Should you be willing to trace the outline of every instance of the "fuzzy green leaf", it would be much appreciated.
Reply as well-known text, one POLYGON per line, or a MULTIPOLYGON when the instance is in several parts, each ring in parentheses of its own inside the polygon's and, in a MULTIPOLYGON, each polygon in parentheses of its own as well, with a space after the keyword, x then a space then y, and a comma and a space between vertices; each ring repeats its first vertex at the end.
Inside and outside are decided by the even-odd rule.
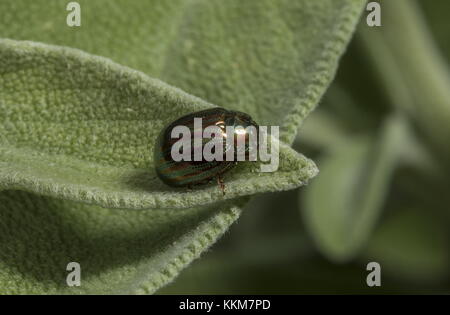
MULTIPOLYGON (((211 245, 237 218, 244 200, 225 202, 216 187, 205 187, 192 192, 174 191, 152 181, 151 148, 155 133, 165 123, 184 113, 214 105, 248 112, 261 124, 281 124, 283 141, 291 142, 295 135, 298 125, 315 106, 334 75, 338 60, 351 36, 365 1, 251 1, 125 1, 81 0, 82 25, 79 29, 65 26, 67 1, 17 1, 1 1, 0 37, 36 41, 78 48, 90 53, 107 57, 143 73, 76 50, 33 43, 2 40, 0 106, 2 111, 1 164, 3 188, 28 190, 48 198, 25 192, 7 191, 2 193, 1 268, 0 283, 12 293, 151 293, 174 278, 178 272, 211 245), (66 288, 65 281, 67 261, 79 261, 84 271, 81 288, 66 288), (75 202, 66 199, 88 202, 101 206, 134 209, 154 207, 159 209, 143 211, 118 211, 75 202), (151 78, 147 75, 163 80, 171 86, 151 78)), ((254 172, 254 167, 243 166, 232 173, 227 181, 227 198, 297 187, 316 172, 314 164, 282 144, 280 171, 267 177, 254 172)))
POLYGON ((60 198, 92 203, 111 208, 145 209, 152 208, 185 208, 267 191, 285 190, 303 184, 317 172, 314 164, 285 145, 280 145, 280 166, 277 172, 259 173, 259 165, 244 165, 225 178, 227 192, 224 197, 217 185, 191 191, 184 189, 173 189, 165 185, 157 178, 153 165, 153 153, 155 140, 164 125, 185 114, 212 106, 203 101, 133 70, 114 64, 109 61, 71 49, 54 47, 27 42, 0 40, 0 88, 3 92, 1 98, 0 115, 5 118, 0 128, 2 136, 0 154, 1 159, 0 184, 4 189, 20 189, 60 198))
POLYGON ((26 0, 2 1, 0 8, 4 15, 0 21, 0 37, 36 41, 79 48, 94 54, 110 58, 116 62, 134 68, 217 105, 250 113, 262 125, 282 125, 282 140, 289 143, 294 140, 299 125, 317 104, 334 76, 339 60, 355 28, 365 4, 366 0, 318 0, 314 1, 268 0, 203 0, 199 1, 185 0, 163 0, 135 1, 132 6, 128 0, 80 0, 82 24, 78 29, 65 26, 67 1, 26 0))
POLYGON ((226 230, 236 220, 240 213, 239 208, 228 203, 192 209, 137 211, 110 209, 16 191, 2 191, 0 195, 0 294, 144 294, 153 292, 170 281, 188 264, 197 257, 226 230), (81 287, 69 287, 66 283, 66 277, 70 274, 66 269, 67 264, 73 261, 81 264, 81 287))

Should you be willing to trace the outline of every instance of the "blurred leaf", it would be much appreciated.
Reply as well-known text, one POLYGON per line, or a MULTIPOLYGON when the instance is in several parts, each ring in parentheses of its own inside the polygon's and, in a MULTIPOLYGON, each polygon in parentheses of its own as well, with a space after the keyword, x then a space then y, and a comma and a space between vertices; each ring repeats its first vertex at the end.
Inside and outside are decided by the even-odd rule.
POLYGON ((385 124, 380 135, 379 140, 375 141, 369 138, 354 138, 328 154, 320 163, 321 171, 320 175, 305 192, 303 211, 305 222, 320 250, 329 258, 336 261, 345 261, 354 257, 365 243, 370 235, 382 209, 393 171, 398 162, 407 132, 405 122, 400 117, 392 116, 385 124))
MULTIPOLYGON (((252 261, 242 257, 234 252, 230 251, 204 258, 197 262, 179 277, 177 281, 157 292, 163 294, 192 294, 197 295, 220 294, 274 294, 366 294, 371 293, 370 288, 364 283, 365 275, 364 269, 357 266, 331 264, 317 257, 301 257, 295 260, 286 261, 273 259, 272 261, 252 261)), ((384 289, 392 291, 392 286, 388 285, 384 289)))
MULTIPOLYGON (((50 48, 41 44, 2 42, 2 81, 0 105, 6 116, 2 124, 2 158, 9 158, 2 166, 7 181, 5 187, 27 189, 47 195, 86 201, 106 206, 134 208, 167 206, 173 208, 213 202, 215 197, 202 190, 179 195, 174 203, 165 193, 151 201, 140 199, 150 185, 141 170, 151 170, 150 151, 156 129, 180 114, 208 106, 207 102, 248 112, 260 123, 282 125, 282 138, 290 143, 294 138, 298 125, 315 106, 334 75, 338 60, 351 36, 364 4, 362 0, 331 1, 178 1, 81 1, 82 25, 79 29, 66 27, 66 1, 1 1, 0 36, 70 46, 110 58, 163 80, 205 100, 198 99, 135 71, 78 51, 64 48, 50 48), (115 181, 136 174, 130 182, 140 194, 109 197, 127 187, 115 181), (120 147, 100 145, 100 139, 108 139, 120 147)), ((158 210, 124 213, 47 197, 9 191, 3 193, 1 260, 1 284, 13 293, 151 293, 171 280, 187 265, 214 242, 239 215, 243 200, 186 210, 158 210), (66 263, 80 259, 86 274, 81 288, 67 288, 64 283, 66 263)), ((288 158, 280 160, 293 189, 305 173, 294 171, 305 159, 284 146, 288 158)), ((272 179, 259 180, 258 187, 270 185, 274 191, 280 183, 272 179)), ((246 182, 245 167, 232 174, 237 181, 246 182)), ((239 184, 234 196, 253 193, 239 184)))
POLYGON ((392 277, 425 284, 435 282, 444 282, 448 274, 448 266, 450 262, 448 255, 448 236, 445 225, 439 218, 430 214, 425 207, 420 208, 412 206, 405 206, 399 209, 393 209, 374 233, 364 253, 364 257, 370 261, 375 261, 381 264, 382 275, 388 274, 392 277))
POLYGON ((323 150, 332 150, 341 146, 347 141, 349 134, 340 121, 332 117, 323 107, 314 111, 308 118, 302 126, 296 139, 294 146, 294 148, 304 149, 304 145, 323 150))
POLYGON ((450 136, 450 93, 448 88, 450 84, 450 75, 447 62, 442 57, 437 49, 430 32, 415 2, 410 0, 398 0, 396 1, 382 1, 383 13, 383 27, 377 28, 361 28, 361 38, 366 46, 368 54, 372 59, 386 90, 394 104, 409 114, 417 123, 420 129, 436 152, 441 152, 447 160, 450 155, 448 140, 450 136))
POLYGON ((442 51, 447 58, 447 62, 450 57, 450 42, 448 34, 448 12, 450 12, 450 2, 446 0, 436 0, 430 1, 424 0, 420 0, 419 3, 425 16, 427 24, 432 31, 433 35, 442 51))

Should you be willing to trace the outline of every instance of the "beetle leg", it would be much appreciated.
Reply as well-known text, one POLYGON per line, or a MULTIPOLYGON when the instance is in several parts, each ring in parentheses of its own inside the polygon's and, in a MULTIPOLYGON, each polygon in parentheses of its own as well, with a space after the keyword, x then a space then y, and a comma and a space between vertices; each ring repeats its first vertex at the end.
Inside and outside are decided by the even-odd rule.
POLYGON ((223 195, 225 195, 225 185, 223 179, 221 175, 218 175, 217 178, 217 182, 219 186, 219 187, 222 191, 223 195))

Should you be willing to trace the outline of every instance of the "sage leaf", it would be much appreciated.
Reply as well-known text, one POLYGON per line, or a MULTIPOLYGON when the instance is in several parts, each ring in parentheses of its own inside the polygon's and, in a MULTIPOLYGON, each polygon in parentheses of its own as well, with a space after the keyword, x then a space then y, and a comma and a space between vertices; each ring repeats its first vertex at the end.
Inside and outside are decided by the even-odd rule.
POLYGON ((239 217, 241 204, 231 205, 227 203, 192 209, 137 211, 110 209, 18 191, 1 191, 0 199, 0 294, 145 294, 152 293, 170 281, 188 264, 196 258, 228 228, 239 217), (76 262, 80 264, 81 270, 80 286, 67 286, 66 279, 70 273, 65 269, 69 262, 76 262))
POLYGON ((447 22, 448 20, 447 13, 450 9, 450 3, 445 0, 437 0, 432 2, 424 0, 418 1, 419 7, 423 13, 427 24, 429 28, 432 33, 433 37, 437 42, 439 48, 444 57, 446 57, 447 61, 450 56, 450 44, 448 40, 447 27, 447 22))
MULTIPOLYGON (((333 77, 339 59, 352 35, 365 1, 346 0, 339 3, 331 0, 312 1, 132 1, 81 0, 82 27, 72 28, 65 26, 67 1, 1 1, 0 37, 46 43, 42 44, 2 40, 0 104, 2 123, 1 145, 2 197, 2 226, 15 229, 2 228, 0 284, 7 284, 13 293, 152 293, 175 278, 179 272, 211 245, 238 217, 247 198, 225 201, 214 187, 207 187, 187 193, 170 191, 151 180, 151 160, 147 158, 155 130, 178 115, 214 105, 248 112, 261 124, 274 124, 282 126, 282 141, 290 143, 300 123, 316 105, 333 77), (82 286, 67 288, 64 283, 66 263, 82 258, 84 270, 89 270, 82 286), (107 136, 112 142, 126 147, 105 146, 107 136), (31 68, 25 66, 29 57, 36 62, 31 68), (155 209, 141 211, 129 211, 148 207, 155 209), (82 106, 70 106, 66 98, 77 104, 82 106), (84 52, 59 46, 78 48, 84 52), (53 69, 52 76, 44 70, 53 69), (112 62, 94 55, 110 58, 112 62)), ((236 170, 229 178, 237 186, 227 191, 226 198, 297 187, 317 172, 312 162, 282 144, 279 179, 262 176, 246 165, 236 170), (244 186, 251 177, 256 186, 244 186)))
POLYGON ((0 182, 3 189, 19 189, 55 197, 96 204, 111 208, 145 209, 154 208, 186 208, 265 191, 273 191, 293 188, 304 183, 317 172, 314 163, 298 154, 286 145, 280 144, 280 172, 260 173, 258 165, 243 166, 228 179, 225 197, 217 185, 211 185, 206 189, 197 189, 191 192, 184 189, 173 189, 163 184, 156 175, 153 165, 153 153, 155 140, 163 127, 182 115, 212 106, 205 102, 140 73, 73 49, 55 47, 28 42, 0 40, 0 88, 2 92, 0 114, 4 119, 0 128, 2 136, 0 153, 1 159, 0 182))
POLYGON ((370 30, 361 27, 361 38, 366 48, 368 55, 377 69, 387 92, 396 106, 406 112, 415 121, 424 137, 438 155, 442 157, 447 161, 450 154, 448 139, 450 135, 450 108, 449 104, 450 94, 448 88, 450 84, 450 75, 448 64, 439 51, 420 11, 415 1, 398 0, 400 1, 383 1, 382 5, 385 13, 383 26, 377 30, 370 30))
POLYGON ((5 15, 0 21, 0 37, 36 41, 79 48, 93 54, 111 58, 116 62, 136 69, 217 105, 250 113, 261 125, 282 125, 281 140, 290 144, 294 139, 299 125, 317 104, 336 72, 338 61, 351 37, 365 5, 365 0, 274 1, 270 0, 231 1, 211 0, 205 1, 175 0, 134 1, 133 6, 126 0, 117 0, 112 3, 107 0, 80 0, 82 25, 78 29, 65 26, 66 1, 35 0, 31 5, 28 0, 2 1, 0 11, 5 15))
POLYGON ((378 140, 367 137, 351 138, 347 143, 331 151, 319 164, 321 168, 321 175, 310 186, 303 197, 303 213, 306 225, 322 253, 334 261, 345 261, 353 258, 366 242, 372 231, 380 214, 389 186, 391 176, 402 155, 402 147, 407 137, 407 128, 403 119, 394 115, 386 122, 378 140))

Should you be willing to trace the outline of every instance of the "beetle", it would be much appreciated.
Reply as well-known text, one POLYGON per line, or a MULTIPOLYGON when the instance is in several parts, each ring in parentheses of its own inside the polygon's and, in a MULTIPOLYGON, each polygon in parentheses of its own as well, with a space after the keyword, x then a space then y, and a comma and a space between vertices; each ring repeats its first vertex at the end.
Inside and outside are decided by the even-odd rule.
MULTIPOLYGON (((191 161, 175 161, 172 157, 171 152, 172 146, 177 139, 172 138, 172 130, 177 126, 187 126, 192 135, 191 142, 193 144, 194 132, 194 118, 202 118, 202 133, 209 126, 215 126, 219 127, 223 137, 219 138, 222 143, 224 156, 230 148, 226 143, 226 126, 243 127, 234 130, 240 130, 241 137, 243 129, 246 138, 245 147, 244 146, 246 158, 250 149, 249 141, 246 140, 249 138, 247 126, 255 126, 256 133, 259 128, 258 124, 247 114, 242 112, 227 110, 221 107, 217 107, 188 114, 175 120, 163 129, 157 139, 155 145, 154 153, 155 169, 158 176, 164 183, 172 187, 185 187, 192 188, 192 186, 207 184, 216 179, 224 195, 225 193, 222 175, 230 170, 237 164, 236 159, 228 162, 225 158, 221 161, 213 160, 208 162, 202 155, 201 160, 194 161, 193 154, 196 148, 192 144, 191 161)), ((236 146, 237 141, 234 141, 234 157, 237 153, 236 146)), ((201 147, 202 151, 205 144, 205 139, 202 139, 201 147)), ((235 139, 238 136, 235 131, 235 139)))

